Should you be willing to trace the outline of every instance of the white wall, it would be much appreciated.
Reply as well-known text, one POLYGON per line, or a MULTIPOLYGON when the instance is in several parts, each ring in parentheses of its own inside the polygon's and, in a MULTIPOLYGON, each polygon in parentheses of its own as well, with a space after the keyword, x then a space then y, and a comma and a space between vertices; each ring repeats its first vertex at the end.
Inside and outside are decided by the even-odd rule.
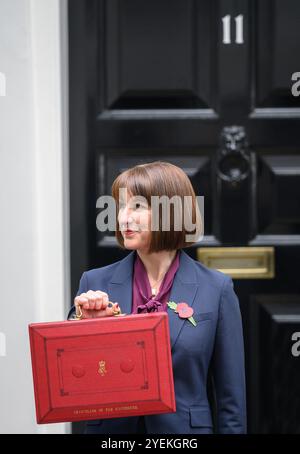
POLYGON ((0 73, 4 74, 0 79, 0 156, 0 340, 0 433, 17 433, 64 432, 69 430, 69 426, 64 424, 40 426, 36 425, 28 334, 28 323, 64 319, 70 299, 69 272, 68 192, 67 69, 67 9, 66 0, 0 0, 0 73), (4 91, 3 80, 6 86, 4 91))

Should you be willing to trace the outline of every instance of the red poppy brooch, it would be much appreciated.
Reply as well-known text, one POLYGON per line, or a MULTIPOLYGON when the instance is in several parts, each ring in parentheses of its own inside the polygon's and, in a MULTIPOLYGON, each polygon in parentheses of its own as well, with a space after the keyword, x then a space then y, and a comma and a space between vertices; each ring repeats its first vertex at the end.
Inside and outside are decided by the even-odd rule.
POLYGON ((181 302, 177 304, 173 301, 169 301, 167 304, 170 309, 174 310, 178 314, 180 318, 187 318, 195 327, 197 324, 194 319, 193 316, 194 311, 192 307, 190 307, 187 303, 183 302, 181 302))

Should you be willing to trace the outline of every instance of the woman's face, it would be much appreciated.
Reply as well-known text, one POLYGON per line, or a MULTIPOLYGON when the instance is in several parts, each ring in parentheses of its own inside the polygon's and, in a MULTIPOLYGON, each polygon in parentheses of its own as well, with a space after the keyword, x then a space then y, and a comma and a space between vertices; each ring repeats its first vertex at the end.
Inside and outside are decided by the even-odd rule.
POLYGON ((120 200, 118 219, 122 236, 124 240, 124 246, 126 249, 139 250, 147 252, 150 245, 151 237, 151 209, 143 197, 135 196, 127 192, 128 195, 127 200, 120 200))

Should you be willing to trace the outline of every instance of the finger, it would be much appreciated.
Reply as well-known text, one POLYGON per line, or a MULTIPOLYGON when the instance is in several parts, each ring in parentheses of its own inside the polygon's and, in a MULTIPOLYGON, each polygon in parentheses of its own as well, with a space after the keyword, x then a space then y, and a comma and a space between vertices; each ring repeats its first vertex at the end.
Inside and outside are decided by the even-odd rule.
POLYGON ((95 310, 100 310, 102 305, 101 301, 98 297, 95 304, 95 310))
POLYGON ((109 301, 108 294, 99 290, 98 290, 94 292, 94 296, 96 297, 96 301, 95 308, 97 310, 105 309, 109 301))
POLYGON ((107 293, 99 290, 93 291, 95 290, 89 290, 87 293, 87 295, 95 296, 96 294, 102 297, 103 296, 105 295, 108 296, 107 293))
POLYGON ((97 310, 97 311, 101 309, 102 303, 102 301, 101 296, 98 291, 94 292, 95 298, 95 310, 97 310))
POLYGON ((117 303, 110 303, 106 308, 106 314, 107 316, 111 316, 115 315, 115 311, 116 313, 119 309, 119 304, 117 303))
POLYGON ((97 297, 94 293, 89 295, 89 309, 91 310, 95 310, 95 308, 97 301, 97 297))
POLYGON ((101 296, 106 295, 108 294, 104 292, 99 290, 97 290, 94 292, 101 296))
POLYGON ((109 299, 108 294, 105 292, 98 290, 94 292, 96 293, 96 294, 100 296, 100 298, 104 301, 108 301, 109 299))
POLYGON ((109 298, 107 294, 104 294, 102 298, 102 309, 108 308, 107 307, 109 303, 109 298))
POLYGON ((88 298, 82 295, 79 295, 79 296, 75 298, 74 302, 75 306, 81 306, 85 308, 88 308, 88 298))

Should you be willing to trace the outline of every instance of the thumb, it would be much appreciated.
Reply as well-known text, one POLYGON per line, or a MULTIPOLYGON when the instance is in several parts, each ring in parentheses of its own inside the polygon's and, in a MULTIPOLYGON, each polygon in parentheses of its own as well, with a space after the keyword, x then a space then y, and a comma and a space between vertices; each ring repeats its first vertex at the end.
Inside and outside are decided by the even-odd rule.
POLYGON ((116 301, 116 303, 109 302, 105 310, 106 310, 106 315, 108 316, 112 316, 122 312, 121 311, 119 305, 116 301))

